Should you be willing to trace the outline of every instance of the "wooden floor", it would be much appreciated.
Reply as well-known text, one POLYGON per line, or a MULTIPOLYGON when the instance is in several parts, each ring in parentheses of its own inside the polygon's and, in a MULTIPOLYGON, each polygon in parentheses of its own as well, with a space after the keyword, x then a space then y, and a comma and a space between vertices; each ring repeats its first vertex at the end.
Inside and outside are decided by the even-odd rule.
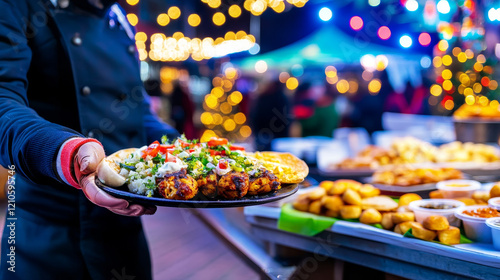
MULTIPOLYGON (((148 238, 153 267, 154 280, 199 279, 204 280, 235 279, 242 280, 259 279, 258 274, 253 271, 234 254, 188 210, 182 209, 160 207, 155 215, 143 217, 144 230, 148 238)), ((3 231, 6 203, 0 200, 0 238, 3 231)))

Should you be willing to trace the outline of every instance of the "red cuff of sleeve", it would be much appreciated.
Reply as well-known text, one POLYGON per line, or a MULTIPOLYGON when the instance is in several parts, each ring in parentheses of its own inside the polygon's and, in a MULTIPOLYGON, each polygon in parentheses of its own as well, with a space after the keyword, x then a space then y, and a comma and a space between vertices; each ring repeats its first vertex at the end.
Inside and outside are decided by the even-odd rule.
POLYGON ((61 170, 63 174, 65 181, 74 187, 80 190, 80 187, 76 178, 73 171, 74 165, 73 161, 75 156, 79 149, 83 144, 91 142, 95 142, 101 144, 100 142, 95 139, 89 138, 76 138, 73 140, 71 140, 65 144, 62 148, 60 159, 61 166, 61 170))

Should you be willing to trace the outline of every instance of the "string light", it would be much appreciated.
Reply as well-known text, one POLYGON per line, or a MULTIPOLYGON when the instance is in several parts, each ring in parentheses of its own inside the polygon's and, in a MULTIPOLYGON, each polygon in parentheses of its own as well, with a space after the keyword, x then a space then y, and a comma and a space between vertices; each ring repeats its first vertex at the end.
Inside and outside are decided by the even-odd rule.
POLYGON ((174 20, 180 17, 181 13, 181 11, 177 6, 173 6, 169 8, 167 12, 169 17, 174 20))
POLYGON ((218 26, 220 26, 224 24, 226 20, 224 13, 218 12, 214 14, 212 18, 214 24, 218 26))
POLYGON ((286 86, 289 90, 293 90, 297 88, 299 84, 298 80, 294 77, 290 77, 286 82, 286 86))
POLYGON ((157 18, 157 22, 160 26, 164 26, 168 25, 170 21, 170 17, 167 14, 163 13, 161 14, 159 14, 157 18))
POLYGON ((129 22, 132 26, 136 26, 137 25, 139 20, 137 16, 138 15, 136 15, 132 13, 128 14, 127 13, 127 18, 129 22))
POLYGON ((231 5, 228 10, 229 15, 234 18, 238 18, 241 14, 241 9, 238 5, 234 4, 235 5, 231 5))
POLYGON ((201 19, 199 15, 195 14, 190 14, 192 15, 189 15, 188 19, 188 23, 189 25, 194 27, 198 26, 201 22, 201 19))

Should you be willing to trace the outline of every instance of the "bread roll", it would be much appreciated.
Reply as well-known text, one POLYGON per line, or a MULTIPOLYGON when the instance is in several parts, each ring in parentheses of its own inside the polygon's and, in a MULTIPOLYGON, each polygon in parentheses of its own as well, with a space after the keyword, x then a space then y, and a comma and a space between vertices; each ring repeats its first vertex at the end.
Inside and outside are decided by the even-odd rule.
POLYGON ((371 185, 367 184, 363 184, 359 190, 359 193, 362 198, 372 197, 376 196, 380 194, 380 190, 371 185))
POLYGON ((347 185, 345 184, 338 184, 335 182, 333 186, 328 190, 328 194, 331 195, 342 195, 345 191, 347 189, 347 185))
POLYGON ((437 233, 438 237, 438 240, 443 243, 449 245, 459 244, 461 238, 460 229, 456 227, 451 226, 447 229, 438 231, 437 233))
POLYGON ((361 205, 362 203, 361 197, 358 192, 355 191, 351 189, 347 189, 344 193, 342 199, 343 197, 344 202, 348 203, 346 204, 357 205, 361 205))
POLYGON ((322 207, 321 202, 320 200, 318 200, 311 202, 311 204, 309 206, 309 212, 315 214, 319 215, 321 212, 322 207))
POLYGON ((496 197, 500 197, 500 184, 495 184, 490 190, 490 196, 491 198, 496 197))
POLYGON ((311 200, 317 200, 322 198, 326 193, 325 189, 321 188, 315 188, 315 189, 309 192, 308 194, 308 198, 311 200))
POLYGON ((351 189, 355 191, 358 191, 360 188, 362 184, 354 180, 346 179, 343 179, 335 181, 336 185, 344 185, 347 187, 345 188, 351 189))
POLYGON ((405 206, 409 205, 412 201, 420 200, 423 198, 417 194, 413 193, 409 193, 402 195, 399 199, 399 206, 405 206))
POLYGON ((425 227, 419 226, 413 226, 412 229, 412 233, 415 237, 423 240, 430 241, 435 239, 437 234, 434 231, 423 228, 425 227))
POLYGON ((392 220, 394 224, 397 224, 409 221, 413 221, 415 220, 415 216, 413 212, 397 212, 392 214, 392 220))
POLYGON ((448 219, 444 217, 439 215, 431 215, 433 216, 429 216, 424 220, 423 225, 426 229, 433 230, 444 230, 449 228, 449 224, 448 219))
POLYGON ((333 181, 325 180, 326 181, 322 181, 319 185, 319 187, 323 188, 328 193, 332 187, 333 187, 335 183, 333 181))
POLYGON ((340 213, 342 218, 345 219, 357 219, 360 217, 361 213, 361 207, 357 205, 345 205, 341 207, 340 213))
POLYGON ((341 208, 344 204, 343 200, 338 196, 324 196, 321 200, 322 204, 324 208, 338 212, 339 212, 341 208))
POLYGON ((398 226, 397 224, 394 228, 394 232, 399 234, 403 234, 401 230, 399 223, 398 226))
POLYGON ((429 197, 432 199, 443 199, 444 197, 441 191, 439 190, 434 190, 436 191, 432 191, 429 193, 429 197))
POLYGON ((299 197, 299 198, 295 200, 292 204, 293 208, 300 211, 307 212, 309 209, 310 200, 307 198, 303 197, 299 197))
POLYGON ((382 227, 387 230, 392 230, 390 229, 394 228, 394 223, 392 221, 392 213, 384 213, 383 215, 382 213, 382 218, 380 224, 381 222, 382 227))
POLYGON ((361 223, 368 224, 373 224, 380 223, 382 219, 382 216, 380 212, 375 209, 371 208, 370 209, 364 210, 361 215, 359 219, 361 223))
POLYGON ((408 221, 398 224, 401 231, 401 234, 405 234, 410 228, 418 227, 422 227, 423 226, 419 223, 414 221, 408 221))

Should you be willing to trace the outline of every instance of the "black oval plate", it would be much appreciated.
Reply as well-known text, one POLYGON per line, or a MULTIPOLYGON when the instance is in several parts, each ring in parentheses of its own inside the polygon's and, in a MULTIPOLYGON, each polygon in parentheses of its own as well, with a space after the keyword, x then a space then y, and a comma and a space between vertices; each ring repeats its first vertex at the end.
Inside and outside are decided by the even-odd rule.
POLYGON ((298 184, 282 184, 281 189, 273 193, 269 193, 264 195, 250 196, 246 196, 240 199, 234 200, 229 200, 221 198, 211 199, 201 196, 197 196, 191 200, 175 200, 158 197, 149 197, 129 192, 126 187, 114 188, 108 187, 103 184, 96 178, 96 184, 106 192, 115 197, 124 199, 133 203, 168 207, 189 208, 217 208, 240 207, 264 204, 282 199, 292 195, 298 191, 298 184))

